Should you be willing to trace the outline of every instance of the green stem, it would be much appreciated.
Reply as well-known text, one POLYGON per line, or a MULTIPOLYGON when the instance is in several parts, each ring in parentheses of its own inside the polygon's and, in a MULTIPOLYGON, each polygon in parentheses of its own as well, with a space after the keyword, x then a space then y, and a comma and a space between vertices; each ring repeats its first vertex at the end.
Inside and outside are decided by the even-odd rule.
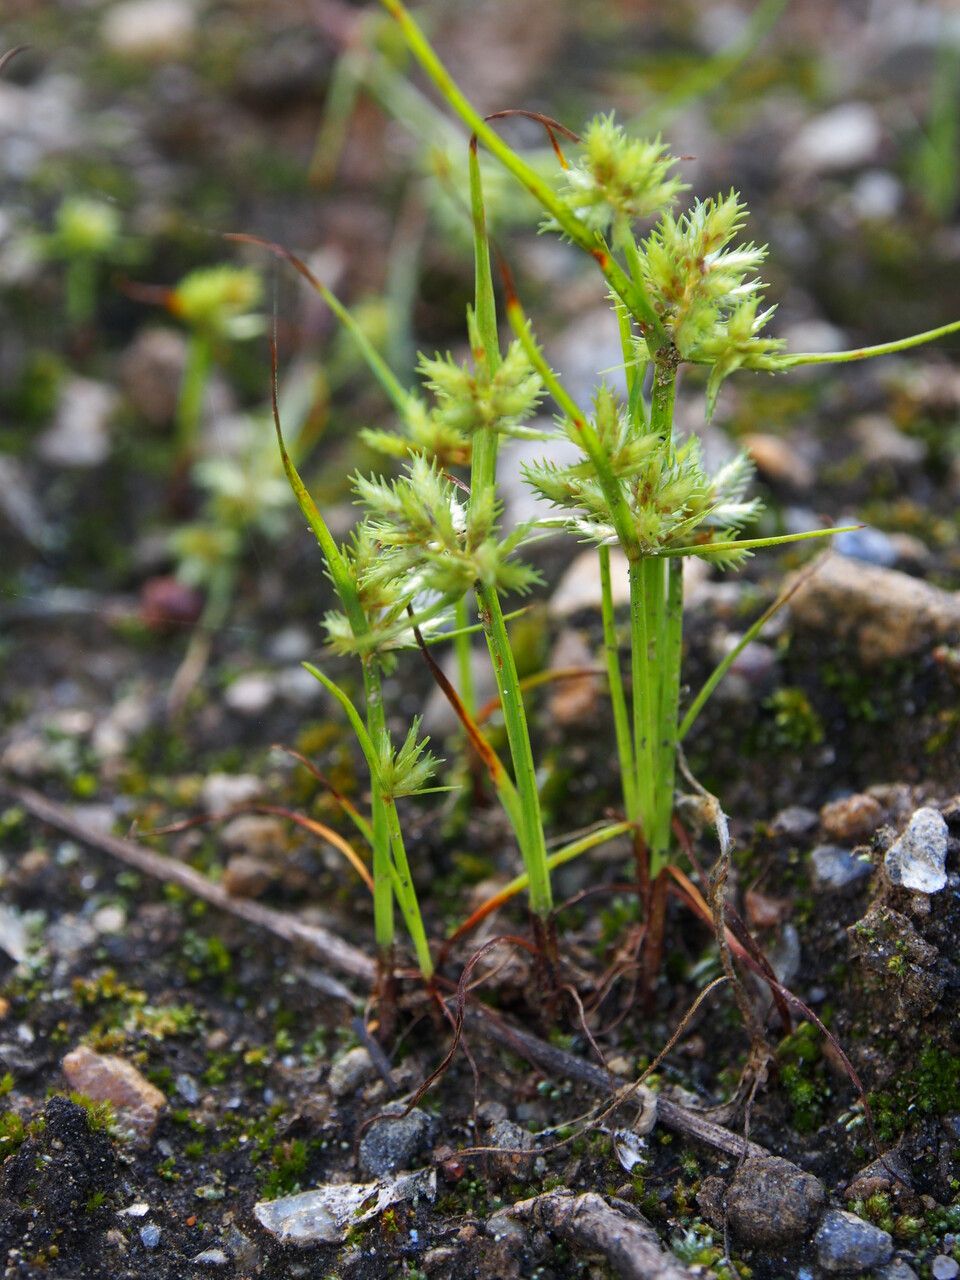
POLYGON ((677 373, 675 364, 668 361, 656 361, 654 369, 654 378, 652 392, 650 422, 651 429, 667 441, 672 439, 674 405, 677 373))
POLYGON ((188 341, 187 358, 177 406, 175 426, 177 450, 181 458, 188 457, 195 449, 202 419, 203 401, 209 379, 213 358, 212 339, 205 330, 197 330, 191 333, 188 341))
POLYGON ((607 249, 601 237, 587 227, 556 194, 550 185, 509 146, 472 106, 444 67, 420 28, 401 0, 382 0, 383 5, 399 24, 408 46, 448 104, 471 130, 556 221, 567 236, 582 249, 594 257, 614 291, 621 297, 643 328, 651 351, 659 351, 667 345, 667 335, 646 294, 624 271, 607 249))
MULTIPOLYGON (((395 931, 391 869, 391 836, 387 820, 387 806, 384 801, 378 775, 371 769, 372 862, 375 942, 382 955, 386 955, 394 945, 395 931)), ((375 656, 370 655, 362 660, 366 724, 372 742, 380 741, 386 729, 379 664, 375 656)))
POLYGON ((845 363, 897 353, 928 343, 960 331, 960 320, 913 335, 878 345, 843 351, 820 353, 795 353, 776 357, 776 369, 789 369, 801 366, 826 364, 845 363))
POLYGON ((652 726, 653 710, 652 669, 650 659, 650 632, 645 575, 646 560, 636 559, 629 563, 631 643, 633 746, 636 775, 636 794, 644 836, 649 844, 653 836, 654 792, 655 772, 652 747, 655 732, 652 726))
POLYGON ((620 666, 619 649, 612 595, 609 547, 602 546, 598 549, 601 581, 601 606, 607 674, 612 707, 625 810, 631 821, 638 820, 635 764, 629 719, 620 666))
POLYGON ((383 797, 382 809, 388 831, 394 864, 397 874, 394 884, 394 889, 412 941, 422 975, 428 981, 433 975, 433 965, 407 857, 395 801, 390 797, 383 797))
POLYGON ((667 566, 666 608, 663 631, 662 684, 657 792, 660 800, 657 829, 651 852, 651 877, 655 879, 667 861, 670 843, 675 780, 682 656, 683 584, 682 561, 672 560, 667 566))
POLYGON ((72 329, 84 328, 91 322, 95 309, 96 285, 96 265, 94 259, 82 254, 69 259, 66 271, 66 288, 65 309, 68 322, 72 329))
POLYGON ((476 592, 496 680, 521 806, 521 828, 517 834, 530 882, 530 908, 537 916, 544 918, 551 912, 553 902, 536 775, 525 712, 514 656, 509 641, 496 589, 477 583, 476 592))
MULTIPOLYGON (((513 804, 513 819, 520 849, 530 879, 529 898, 531 910, 544 925, 553 906, 535 767, 519 679, 496 587, 477 582, 475 589, 499 695, 513 765, 515 789, 519 797, 519 814, 513 804)), ((479 159, 476 147, 471 146, 469 157, 470 190, 474 237, 475 273, 475 321, 481 347, 473 356, 492 380, 501 359, 479 159)), ((473 433, 468 524, 475 507, 496 491, 496 465, 499 437, 494 427, 484 427, 473 433)))
POLYGON ((472 663, 472 647, 470 641, 469 610, 465 595, 456 602, 455 611, 457 630, 453 641, 458 675, 458 691, 462 702, 472 719, 476 714, 476 699, 472 663))
MULTIPOLYGON (((652 555, 631 560, 630 573, 634 747, 642 830, 647 844, 650 880, 654 882, 669 856, 675 766, 682 632, 682 573, 670 574, 665 561, 652 555)), ((651 401, 650 427, 672 448, 676 369, 673 360, 656 361, 651 401)))

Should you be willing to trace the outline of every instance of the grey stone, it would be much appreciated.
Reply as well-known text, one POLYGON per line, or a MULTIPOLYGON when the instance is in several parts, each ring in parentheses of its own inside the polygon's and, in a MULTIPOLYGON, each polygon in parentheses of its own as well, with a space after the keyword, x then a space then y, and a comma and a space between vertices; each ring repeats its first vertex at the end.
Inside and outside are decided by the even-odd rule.
POLYGON ((851 433, 860 445, 865 466, 875 466, 879 464, 913 467, 921 465, 927 456, 927 447, 922 440, 905 434, 897 428, 892 420, 881 414, 866 414, 857 418, 851 426, 851 433))
POLYGON ((228 1265, 229 1261, 228 1256, 223 1249, 217 1248, 211 1248, 198 1253, 192 1260, 195 1265, 215 1266, 215 1267, 228 1265))
MULTIPOLYGON (((838 534, 834 540, 834 550, 843 556, 866 563, 887 568, 894 566, 899 558, 897 548, 888 535, 869 526, 838 534)), ((838 520, 839 524, 850 523, 852 518, 842 517, 838 520)))
POLYGON ((27 927, 20 913, 10 906, 0 904, 0 949, 17 965, 27 959, 29 936, 27 927))
POLYGON ((873 107, 863 102, 845 102, 815 117, 802 127, 786 149, 783 159, 785 167, 800 175, 839 172, 864 166, 874 160, 882 140, 882 131, 879 119, 873 107))
POLYGON ((427 1146, 433 1126, 431 1119, 421 1108, 414 1108, 405 1115, 403 1104, 391 1104, 377 1121, 368 1128, 360 1141, 359 1158, 361 1169, 367 1174, 374 1177, 383 1176, 408 1167, 411 1161, 427 1146))
MULTIPOLYGON (((422 726, 425 733, 437 739, 447 738, 460 730, 460 722, 449 701, 441 689, 434 684, 424 704, 422 726)), ((470 664, 475 698, 478 706, 482 706, 489 700, 497 695, 495 677, 485 644, 474 643, 470 652, 470 664)), ((444 673, 459 692, 461 683, 459 677, 456 655, 451 652, 441 660, 441 667, 444 673)))
POLYGON ((835 893, 845 897, 856 892, 874 871, 871 863, 840 846, 827 844, 814 848, 810 855, 810 872, 812 886, 817 893, 835 893))
POLYGON ((98 936, 93 924, 87 919, 68 913, 53 922, 45 932, 44 940, 51 953, 56 959, 72 963, 86 950, 96 944, 98 936))
POLYGON ((118 904, 107 904, 96 911, 92 917, 92 923, 99 935, 114 935, 122 933, 127 924, 127 915, 124 908, 118 904))
POLYGON ((858 1172, 853 1181, 854 1184, 866 1179, 883 1181, 889 1186, 901 1185, 913 1190, 913 1181, 911 1168, 903 1156, 897 1150, 891 1150, 882 1155, 858 1172))
POLYGON ((918 1280, 917 1274, 911 1266, 904 1260, 900 1258, 895 1258, 890 1262, 874 1270, 873 1277, 877 1280, 918 1280))
POLYGON ((0 514, 6 523, 26 541, 37 549, 47 549, 54 545, 55 538, 40 502, 34 493, 27 473, 20 460, 6 455, 0 455, 0 514))
POLYGON ((190 1106, 196 1105, 200 1099, 199 1087, 194 1077, 185 1072, 177 1075, 174 1082, 177 1094, 190 1106))
POLYGON ((225 692, 224 701, 227 707, 238 714, 253 717, 261 714, 271 706, 277 695, 277 684, 274 676, 264 672, 251 672, 240 676, 232 682, 225 692))
MULTIPOLYGON (((557 618, 567 618, 587 610, 599 610, 601 605, 601 587, 596 550, 590 549, 577 554, 568 566, 556 587, 549 603, 550 613, 557 618)), ((695 557, 686 557, 683 566, 685 608, 691 608, 704 597, 704 589, 711 570, 705 563, 695 557)), ((619 548, 612 548, 610 555, 611 596, 615 608, 626 607, 629 603, 628 559, 619 548)))
POLYGON ((343 1054, 332 1064, 328 1079, 328 1087, 333 1097, 339 1099, 352 1095, 362 1085, 375 1077, 376 1070, 370 1054, 364 1046, 356 1046, 343 1054))
POLYGON ((947 825, 942 815, 935 809, 924 807, 915 811, 905 831, 886 852, 883 862, 892 884, 928 895, 944 889, 947 879, 945 868, 948 836, 947 825))
MULTIPOLYGON (((571 561, 554 590, 549 606, 551 614, 558 618, 570 617, 584 610, 599 609, 601 604, 601 587, 596 553, 593 549, 578 553, 571 561)), ((610 560, 611 593, 614 607, 626 607, 629 603, 628 561, 623 552, 618 548, 611 548, 610 560)))
POLYGON ((502 1154, 492 1155, 490 1159, 492 1169, 503 1177, 523 1181, 535 1171, 535 1158, 519 1154, 519 1152, 532 1152, 535 1147, 534 1136, 527 1130, 507 1118, 495 1124, 490 1135, 489 1146, 503 1149, 502 1154))
MULTIPOLYGON (((564 436, 548 440, 514 439, 502 447, 498 464, 498 475, 501 498, 504 505, 504 525, 510 527, 540 519, 557 517, 559 512, 528 484, 522 469, 546 459, 563 467, 575 463, 583 456, 576 445, 564 436)), ((552 428, 552 422, 547 418, 535 420, 527 425, 534 429, 549 432, 552 428)))
POLYGON ((934 1280, 955 1280, 960 1272, 960 1264, 953 1258, 943 1254, 938 1254, 931 1263, 931 1274, 934 1280))
POLYGON ((849 191, 849 201, 856 214, 864 220, 884 221, 894 218, 902 203, 904 194, 904 188, 894 175, 884 169, 869 169, 860 174, 849 191))
POLYGON ((101 37, 106 48, 113 55, 132 61, 161 62, 187 55, 191 51, 196 29, 196 16, 194 6, 187 0, 122 0, 105 11, 101 28, 101 37))
MULTIPOLYGON (((281 663, 294 663, 310 657, 318 647, 319 637, 312 634, 307 628, 295 625, 283 628, 270 638, 267 647, 267 652, 271 660, 281 663)), ((320 689, 319 685, 314 679, 313 683, 320 689)))
POLYGON ((96 722, 92 732, 91 743, 95 755, 101 760, 114 760, 125 755, 132 739, 146 730, 150 723, 152 711, 149 699, 144 692, 134 692, 122 698, 112 706, 106 716, 96 722))
POLYGON ((156 1224, 145 1224, 139 1231, 140 1238, 145 1248, 150 1249, 154 1249, 159 1245, 161 1236, 161 1230, 156 1224))
POLYGON ((888 1233, 850 1212, 830 1209, 823 1217, 814 1240, 820 1265, 827 1271, 833 1273, 859 1273, 889 1262, 893 1253, 892 1237, 888 1233))
POLYGON ((205 780, 201 792, 201 803, 208 814, 219 813, 254 800, 263 794, 264 786, 262 779, 254 775, 242 774, 213 773, 205 780))
POLYGON ((774 834, 791 839, 798 839, 813 830, 818 824, 819 819, 817 813, 811 809, 800 806, 788 806, 775 816, 771 825, 774 834))
POLYGON ((485 1225, 486 1234, 499 1241, 506 1241, 520 1249, 526 1247, 529 1238, 526 1228, 513 1216, 509 1208, 495 1212, 487 1221, 485 1225))
POLYGON ((726 1205, 731 1230, 745 1244, 762 1247, 781 1244, 805 1235, 811 1231, 826 1203, 826 1192, 819 1180, 781 1157, 749 1158, 739 1169, 727 1192, 726 1205))
POLYGON ((63 385, 53 423, 42 435, 38 443, 38 452, 44 461, 58 466, 88 468, 99 466, 108 458, 111 448, 109 424, 118 402, 118 395, 110 386, 90 379, 71 377, 63 385))
POLYGON ((278 672, 275 677, 276 691, 283 700, 294 706, 306 706, 321 699, 324 692, 320 683, 302 666, 294 665, 278 672))
POLYGON ((17 777, 29 781, 41 778, 57 771, 61 766, 63 754, 57 749, 60 744, 54 744, 38 734, 26 734, 15 738, 6 745, 0 755, 0 767, 17 777))

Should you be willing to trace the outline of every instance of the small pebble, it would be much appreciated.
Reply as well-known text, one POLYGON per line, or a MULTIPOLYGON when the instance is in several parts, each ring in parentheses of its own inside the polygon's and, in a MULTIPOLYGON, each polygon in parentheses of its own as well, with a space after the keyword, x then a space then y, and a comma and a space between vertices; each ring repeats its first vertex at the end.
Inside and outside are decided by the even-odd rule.
POLYGON ((931 1272, 934 1280, 954 1280, 960 1273, 960 1264, 954 1258, 941 1254, 932 1259, 931 1272))
POLYGON ((867 839, 877 829, 883 816, 882 807, 874 797, 863 794, 852 794, 827 804, 821 810, 821 822, 825 833, 831 839, 839 841, 850 841, 867 839))
POLYGON ((886 852, 884 862, 890 881, 895 885, 928 895, 938 892, 944 888, 947 878, 945 869, 948 835, 947 825, 942 815, 935 809, 924 807, 914 812, 905 831, 886 852))
POLYGON ((748 433, 741 441, 751 457, 760 475, 775 483, 787 485, 796 490, 806 490, 812 486, 815 478, 814 470, 808 461, 784 438, 768 433, 748 433))
POLYGON ((888 1233, 852 1213, 839 1210, 829 1210, 823 1217, 815 1237, 818 1261, 827 1272, 856 1273, 869 1270, 890 1261, 893 1251, 892 1237, 888 1233))
POLYGON ((771 825, 774 834, 791 839, 798 839, 816 828, 818 824, 818 816, 813 810, 800 806, 788 806, 775 816, 771 825))
POLYGON ((810 872, 812 886, 817 893, 833 893, 845 895, 855 892, 872 874, 873 867, 869 860, 858 857, 848 849, 836 845, 829 844, 816 847, 810 854, 810 872))
POLYGON ((783 158, 786 168, 798 176, 836 172, 862 167, 874 160, 882 139, 882 131, 878 115, 872 106, 864 102, 845 102, 815 117, 802 127, 785 150, 783 158))
POLYGON ((262 779, 253 774, 239 774, 213 773, 205 779, 201 792, 201 801, 207 813, 219 813, 254 800, 263 794, 264 786, 262 779))
POLYGON ((157 1087, 147 1080, 133 1064, 119 1057, 96 1053, 84 1044, 65 1056, 62 1062, 62 1069, 71 1087, 97 1101, 111 1102, 117 1110, 118 1120, 129 1129, 138 1145, 149 1146, 166 1102, 165 1096, 157 1087))
POLYGON ((380 1177, 409 1167, 414 1158, 427 1146, 433 1125, 431 1117, 420 1108, 414 1108, 406 1114, 398 1114, 405 1109, 397 1106, 398 1115, 391 1114, 396 1104, 389 1104, 383 1115, 366 1130, 359 1146, 359 1161, 361 1169, 369 1176, 380 1177))
POLYGON ((92 923, 98 934, 117 934, 122 932, 126 925, 127 919, 125 910, 120 905, 108 905, 97 909, 92 918, 92 923))
POLYGON ((194 1264, 212 1266, 224 1266, 228 1264, 229 1260, 227 1255, 222 1249, 216 1248, 211 1248, 198 1253, 192 1260, 194 1264))
POLYGON ((852 559, 884 568, 891 568, 897 563, 899 556, 896 546, 888 535, 879 530, 867 526, 837 535, 834 540, 834 550, 838 553, 852 559))
POLYGON ((240 676, 225 690, 224 701, 229 709, 243 716, 255 716, 260 714, 271 706, 277 694, 276 680, 271 674, 254 672, 240 676))
POLYGON ((189 1105, 193 1106, 199 1102, 200 1094, 196 1080, 190 1075, 186 1073, 180 1073, 175 1080, 175 1088, 178 1095, 189 1105))
POLYGON ((160 1242, 161 1234, 160 1228, 154 1224, 147 1224, 140 1228, 139 1236, 145 1248, 152 1249, 156 1248, 160 1242))
POLYGON ((333 1097, 340 1099, 351 1095, 363 1084, 372 1079, 377 1074, 370 1054, 364 1046, 356 1046, 346 1052, 335 1061, 331 1067, 328 1079, 328 1087, 333 1097))

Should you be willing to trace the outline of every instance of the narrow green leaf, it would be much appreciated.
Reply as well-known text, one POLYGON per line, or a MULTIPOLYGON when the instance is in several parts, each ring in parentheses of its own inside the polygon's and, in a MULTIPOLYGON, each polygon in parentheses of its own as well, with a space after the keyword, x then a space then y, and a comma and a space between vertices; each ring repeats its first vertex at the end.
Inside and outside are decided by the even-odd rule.
POLYGON ((732 552, 757 549, 835 535, 860 529, 863 525, 854 525, 814 530, 793 534, 776 536, 767 538, 747 539, 684 547, 664 549, 655 554, 660 557, 727 555, 732 552))

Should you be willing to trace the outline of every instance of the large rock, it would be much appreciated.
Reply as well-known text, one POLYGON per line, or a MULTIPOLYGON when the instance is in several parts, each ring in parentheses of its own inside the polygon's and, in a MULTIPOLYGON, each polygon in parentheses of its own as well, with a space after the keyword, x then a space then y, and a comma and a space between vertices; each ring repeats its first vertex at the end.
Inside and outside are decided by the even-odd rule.
POLYGON ((827 555, 819 560, 817 570, 800 585, 791 599, 790 608, 796 627, 853 640, 863 664, 872 665, 908 657, 948 638, 960 637, 960 594, 947 592, 898 571, 876 567, 835 555, 827 555))
POLYGON ((736 1237, 747 1245, 763 1247, 779 1245, 808 1234, 813 1228, 826 1203, 826 1192, 818 1179, 778 1156, 748 1159, 737 1173, 727 1193, 726 1204, 729 1224, 736 1237))
POLYGON ((96 1053, 86 1046, 80 1046, 63 1058, 62 1068, 71 1088, 95 1101, 108 1102, 115 1108, 119 1122, 127 1127, 138 1145, 147 1146, 151 1140, 166 1100, 162 1091, 150 1082, 130 1063, 118 1057, 96 1053))

